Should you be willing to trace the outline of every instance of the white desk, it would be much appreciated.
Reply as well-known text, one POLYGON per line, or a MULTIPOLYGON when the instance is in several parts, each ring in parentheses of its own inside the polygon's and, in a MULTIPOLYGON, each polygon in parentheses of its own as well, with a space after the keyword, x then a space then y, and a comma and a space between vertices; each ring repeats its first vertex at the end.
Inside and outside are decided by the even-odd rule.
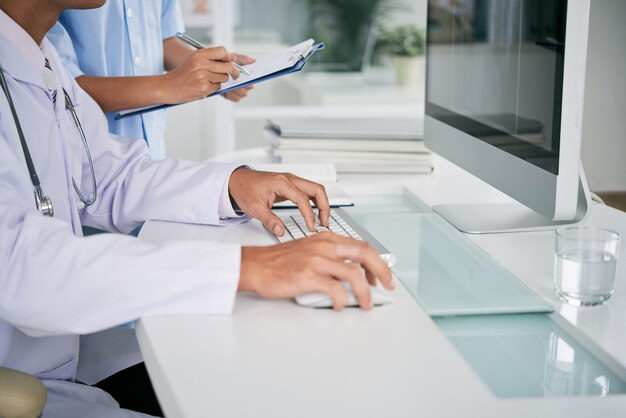
MULTIPOLYGON (((340 312, 302 308, 289 301, 265 301, 250 295, 239 296, 232 316, 175 316, 142 318, 137 325, 138 338, 161 403, 168 417, 317 417, 321 416, 398 417, 518 417, 539 416, 562 417, 626 417, 626 395, 615 395, 604 398, 578 397, 537 398, 497 398, 404 288, 398 286, 395 303, 369 312, 351 309, 340 312)), ((554 298, 552 291, 553 234, 549 232, 473 236, 472 240, 556 307, 555 319, 623 379, 626 362, 626 332, 623 319, 626 315, 626 270, 622 263, 618 271, 617 289, 610 303, 600 308, 578 309, 562 304, 554 298)), ((497 201, 505 199, 453 167, 438 163, 433 175, 402 178, 408 187, 428 205, 467 198, 474 199, 476 191, 497 201), (459 194, 440 187, 448 182, 456 183, 459 194)), ((250 224, 228 229, 163 223, 147 223, 140 237, 156 242, 172 239, 217 239, 270 245, 271 240, 250 224)), ((611 227, 626 235, 626 214, 594 205, 589 223, 611 227)), ((348 191, 359 182, 354 178, 339 178, 348 191)), ((371 193, 384 192, 385 184, 368 188, 371 193)), ((394 191, 400 178, 393 178, 394 191)))

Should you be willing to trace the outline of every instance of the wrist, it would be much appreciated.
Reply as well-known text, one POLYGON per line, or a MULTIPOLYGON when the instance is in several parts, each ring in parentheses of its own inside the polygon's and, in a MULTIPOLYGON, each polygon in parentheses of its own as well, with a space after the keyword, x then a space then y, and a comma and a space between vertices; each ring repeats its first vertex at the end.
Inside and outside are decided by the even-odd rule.
POLYGON ((237 191, 240 187, 240 183, 246 182, 244 181, 240 181, 239 177, 243 174, 248 171, 252 171, 250 167, 246 165, 235 168, 231 174, 228 181, 228 193, 230 200, 232 206, 235 211, 239 210, 242 211, 241 207, 237 201, 236 196, 238 194, 237 191))
POLYGON ((229 192, 229 197, 230 203, 235 214, 239 216, 241 216, 245 215, 245 213, 237 203, 230 193, 229 192))
POLYGON ((254 289, 252 272, 254 272, 254 267, 251 266, 253 257, 252 255, 253 249, 250 247, 241 247, 241 255, 240 274, 238 287, 237 292, 254 292, 254 289))
POLYGON ((170 73, 165 73, 154 77, 154 82, 152 83, 151 90, 155 100, 159 104, 171 104, 175 103, 171 94, 169 88, 171 81, 171 77, 170 73))

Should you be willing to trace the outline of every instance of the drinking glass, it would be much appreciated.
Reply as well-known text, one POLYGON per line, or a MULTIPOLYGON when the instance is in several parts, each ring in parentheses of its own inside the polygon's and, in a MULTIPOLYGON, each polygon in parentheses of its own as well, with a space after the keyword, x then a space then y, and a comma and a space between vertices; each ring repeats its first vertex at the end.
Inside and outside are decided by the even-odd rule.
POLYGON ((620 238, 619 233, 606 229, 594 227, 574 227, 560 227, 556 232, 554 282, 556 293, 563 300, 571 304, 581 306, 592 306, 599 305, 607 301, 614 291, 618 256, 620 245, 620 238))

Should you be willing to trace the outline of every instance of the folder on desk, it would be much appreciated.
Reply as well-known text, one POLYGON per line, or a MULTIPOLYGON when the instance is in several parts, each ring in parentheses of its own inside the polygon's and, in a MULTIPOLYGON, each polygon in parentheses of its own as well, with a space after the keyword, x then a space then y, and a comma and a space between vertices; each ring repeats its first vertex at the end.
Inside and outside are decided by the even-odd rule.
MULTIPOLYGON (((241 73, 237 80, 231 80, 221 84, 221 89, 206 97, 210 97, 227 93, 234 90, 300 71, 304 68, 311 56, 316 52, 324 48, 324 43, 315 43, 313 39, 309 39, 305 41, 283 50, 260 58, 255 62, 251 64, 243 66, 250 74, 241 73)), ((177 104, 165 104, 121 111, 115 116, 115 120, 117 120, 161 109, 177 106, 177 104)))

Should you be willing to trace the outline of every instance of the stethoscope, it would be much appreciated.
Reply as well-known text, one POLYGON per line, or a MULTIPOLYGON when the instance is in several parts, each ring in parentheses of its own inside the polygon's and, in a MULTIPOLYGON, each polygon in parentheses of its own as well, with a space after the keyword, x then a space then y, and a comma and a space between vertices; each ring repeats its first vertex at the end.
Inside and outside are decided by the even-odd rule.
MULTIPOLYGON (((25 158, 31 181, 33 185, 36 205, 37 209, 45 216, 54 217, 54 211, 52 201, 49 197, 44 194, 25 139, 21 124, 17 115, 9 89, 4 76, 4 69, 0 64, 0 85, 6 96, 16 127, 25 158)), ((94 166, 88 144, 81 124, 72 101, 64 87, 63 90, 65 101, 65 108, 70 111, 75 124, 78 129, 89 160, 92 182, 93 192, 90 198, 86 198, 81 192, 76 183, 72 176, 73 186, 80 200, 86 207, 91 205, 97 200, 97 185, 94 166)))

